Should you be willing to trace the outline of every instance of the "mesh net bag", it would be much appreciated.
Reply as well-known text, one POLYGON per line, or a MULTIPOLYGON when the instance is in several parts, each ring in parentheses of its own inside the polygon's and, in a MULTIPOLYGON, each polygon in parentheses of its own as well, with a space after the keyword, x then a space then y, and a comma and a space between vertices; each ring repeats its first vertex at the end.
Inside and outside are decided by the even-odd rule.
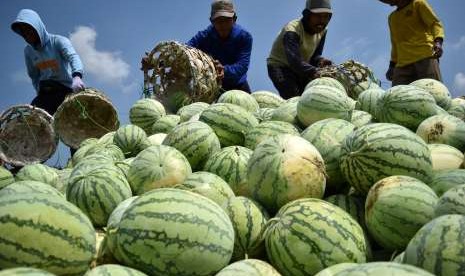
POLYGON ((166 108, 172 112, 176 112, 180 107, 196 102, 202 102, 211 103, 216 100, 219 95, 221 84, 217 79, 217 73, 215 68, 214 61, 210 56, 198 49, 173 41, 166 41, 158 44, 146 57, 150 69, 144 69, 144 91, 147 97, 152 97, 161 102, 166 108))
POLYGON ((63 143, 75 149, 77 149, 82 141, 88 138, 99 138, 107 133, 118 129, 119 123, 117 112, 109 99, 101 92, 92 88, 88 88, 78 93, 74 93, 67 96, 63 103, 59 107, 54 116, 54 128, 63 143))
POLYGON ((338 65, 334 65, 321 68, 320 75, 322 77, 331 77, 341 82, 344 86, 349 96, 356 99, 360 89, 357 89, 360 83, 364 82, 373 83, 379 85, 380 81, 375 77, 373 72, 365 65, 361 63, 357 62, 353 60, 349 60, 345 62, 338 65))
POLYGON ((16 166, 24 166, 30 164, 43 162, 50 158, 56 150, 58 143, 58 138, 53 127, 53 117, 44 110, 30 105, 19 105, 11 107, 3 112, 0 118, 0 159, 5 163, 16 166))

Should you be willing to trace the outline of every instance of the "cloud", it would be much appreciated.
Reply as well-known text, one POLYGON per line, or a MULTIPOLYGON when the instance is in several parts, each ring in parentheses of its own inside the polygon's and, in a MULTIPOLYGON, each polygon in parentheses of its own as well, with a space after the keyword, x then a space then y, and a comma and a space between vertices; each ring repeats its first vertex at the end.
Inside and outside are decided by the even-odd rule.
POLYGON ((360 53, 364 53, 364 49, 368 49, 366 48, 372 43, 368 38, 364 37, 359 38, 347 37, 341 42, 339 46, 340 48, 334 54, 337 60, 345 61, 349 59, 359 59, 360 53))
POLYGON ((460 72, 456 74, 454 80, 454 86, 457 90, 458 94, 463 95, 465 95, 465 74, 461 72, 460 72))
POLYGON ((97 32, 92 28, 85 26, 78 26, 70 36, 70 39, 74 47, 80 56, 84 65, 86 73, 90 74, 100 81, 107 83, 114 83, 121 84, 124 79, 127 78, 130 72, 130 66, 121 58, 119 53, 115 52, 101 51, 96 49, 96 44, 97 32))
POLYGON ((15 83, 31 83, 31 80, 27 74, 28 73, 24 70, 20 70, 13 72, 10 76, 11 80, 15 83))
POLYGON ((142 94, 143 92, 143 84, 142 82, 132 81, 131 83, 124 85, 123 85, 121 89, 123 94, 134 94, 134 93, 138 94, 142 94))
POLYGON ((464 47, 465 47, 465 36, 461 36, 459 40, 451 45, 452 48, 456 50, 460 49, 464 47))

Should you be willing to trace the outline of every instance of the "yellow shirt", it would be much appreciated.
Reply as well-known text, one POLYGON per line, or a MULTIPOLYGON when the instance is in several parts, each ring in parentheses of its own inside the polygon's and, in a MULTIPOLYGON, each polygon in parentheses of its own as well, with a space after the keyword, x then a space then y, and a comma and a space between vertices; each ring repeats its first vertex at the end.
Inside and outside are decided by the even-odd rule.
POLYGON ((396 63, 396 67, 401 67, 433 56, 433 49, 434 39, 439 38, 444 38, 444 32, 442 24, 426 0, 413 0, 410 4, 402 8, 391 13, 389 17, 389 23, 392 47, 391 52, 391 61, 396 63))
POLYGON ((287 32, 295 32, 300 38, 300 52, 302 59, 308 62, 313 55, 319 44, 323 36, 326 32, 326 29, 320 33, 314 34, 309 34, 305 32, 304 27, 300 19, 295 19, 290 22, 283 28, 274 42, 272 47, 271 52, 266 62, 271 65, 285 66, 286 68, 289 64, 285 51, 283 41, 284 34, 287 32))

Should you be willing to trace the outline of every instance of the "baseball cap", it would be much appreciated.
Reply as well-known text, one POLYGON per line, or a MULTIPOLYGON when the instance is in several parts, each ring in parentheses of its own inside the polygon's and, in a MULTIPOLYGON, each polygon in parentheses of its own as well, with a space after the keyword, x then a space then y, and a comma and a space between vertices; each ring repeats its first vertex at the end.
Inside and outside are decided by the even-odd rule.
POLYGON ((212 2, 211 9, 211 15, 210 19, 213 20, 219 17, 234 17, 235 13, 234 5, 232 1, 228 0, 215 0, 212 2))
POLYGON ((307 0, 306 3, 306 9, 310 10, 313 13, 332 13, 331 5, 330 0, 307 0))

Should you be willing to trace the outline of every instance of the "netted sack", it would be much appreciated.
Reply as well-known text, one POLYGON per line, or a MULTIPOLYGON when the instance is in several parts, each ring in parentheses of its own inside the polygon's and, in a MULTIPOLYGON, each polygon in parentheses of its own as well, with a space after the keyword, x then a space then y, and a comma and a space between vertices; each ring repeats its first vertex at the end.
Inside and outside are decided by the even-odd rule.
POLYGON ((73 148, 78 148, 81 142, 89 138, 99 138, 107 133, 118 129, 119 123, 117 112, 111 102, 102 92, 92 88, 88 88, 78 93, 69 94, 60 106, 54 116, 55 119, 54 124, 55 130, 63 143, 73 148))
POLYGON ((354 99, 357 99, 358 95, 365 90, 374 86, 379 86, 380 82, 374 75, 374 74, 370 68, 363 64, 353 60, 349 60, 345 62, 338 65, 333 65, 321 68, 320 75, 322 77, 330 77, 336 79, 343 84, 349 96, 354 99))
POLYGON ((202 102, 211 103, 215 101, 219 95, 221 84, 218 80, 213 58, 200 50, 180 43, 175 41, 166 41, 158 44, 146 57, 149 69, 144 69, 144 92, 158 100, 170 111, 174 113, 181 107, 196 102, 202 102))
POLYGON ((0 120, 0 159, 9 164, 16 166, 23 166, 44 161, 50 158, 56 150, 58 143, 58 138, 53 127, 53 117, 44 110, 30 105, 20 105, 11 107, 2 113, 0 120))

